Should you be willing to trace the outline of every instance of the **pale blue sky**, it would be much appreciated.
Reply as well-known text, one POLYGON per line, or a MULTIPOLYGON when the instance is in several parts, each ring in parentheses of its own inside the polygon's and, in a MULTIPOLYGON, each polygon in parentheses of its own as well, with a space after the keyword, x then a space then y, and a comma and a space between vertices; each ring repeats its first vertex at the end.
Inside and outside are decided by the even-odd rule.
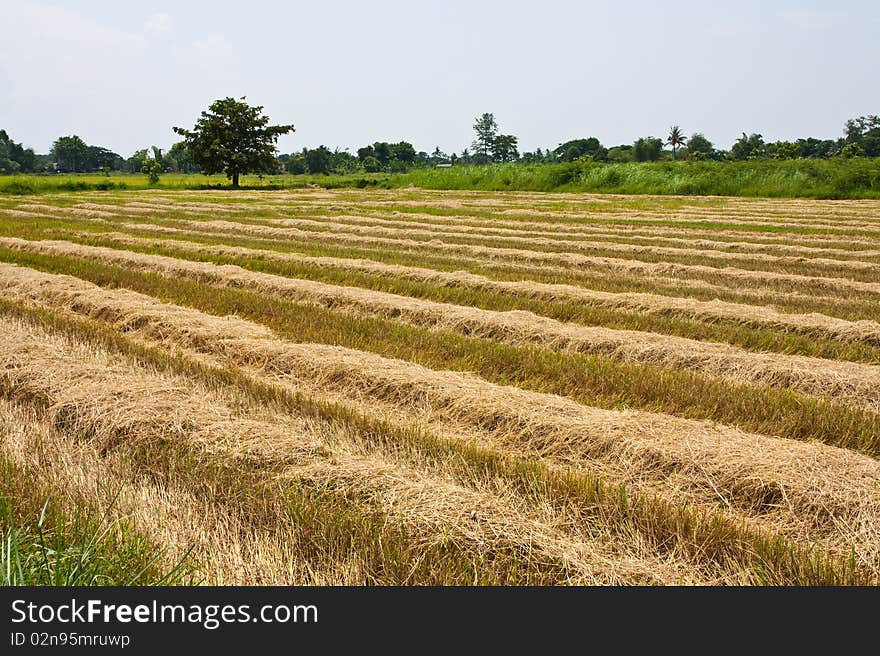
POLYGON ((769 140, 807 136, 838 137, 847 118, 880 111, 880 2, 867 0, 667 1, 442 1, 229 2, 4 1, 0 61, 0 124, 17 140, 46 153, 55 137, 74 133, 126 156, 145 145, 169 146, 175 139, 171 125, 191 127, 201 110, 218 97, 246 95, 250 103, 262 104, 275 122, 294 123, 298 131, 279 142, 282 152, 321 144, 352 149, 376 140, 410 140, 419 150, 459 151, 471 141, 474 116, 493 111, 503 131, 519 136, 521 151, 556 145, 571 138, 596 136, 607 145, 632 142, 637 136, 665 134, 671 123, 680 124, 687 134, 700 131, 725 148, 742 132, 760 132, 769 140))

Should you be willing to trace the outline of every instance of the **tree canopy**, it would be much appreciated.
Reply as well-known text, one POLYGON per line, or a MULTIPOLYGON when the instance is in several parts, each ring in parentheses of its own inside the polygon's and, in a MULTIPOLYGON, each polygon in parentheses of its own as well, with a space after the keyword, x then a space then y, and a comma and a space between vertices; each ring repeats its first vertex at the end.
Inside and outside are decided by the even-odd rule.
POLYGON ((36 165, 36 156, 33 150, 29 148, 25 148, 20 144, 11 139, 5 130, 0 129, 0 173, 21 173, 34 172, 36 165))
POLYGON ((589 157, 596 161, 602 161, 606 159, 607 155, 607 151, 596 137, 590 137, 588 138, 571 140, 564 143, 557 147, 553 152, 559 161, 575 161, 584 157, 589 157))
POLYGON ((575 138, 553 147, 520 152, 518 136, 502 133, 493 113, 484 113, 475 119, 473 147, 446 154, 438 145, 431 152, 419 151, 410 141, 377 141, 357 149, 356 155, 344 149, 321 146, 278 155, 276 145, 278 137, 295 129, 292 125, 270 125, 260 106, 252 107, 242 100, 227 98, 215 101, 200 117, 192 131, 176 127, 172 129, 185 138, 164 151, 156 146, 139 149, 126 159, 104 147, 89 144, 77 134, 57 137, 48 154, 39 154, 12 139, 6 129, 0 129, 0 175, 27 173, 82 173, 119 171, 150 174, 143 167, 148 162, 153 173, 225 173, 237 188, 240 174, 250 172, 267 173, 285 171, 292 174, 398 173, 412 168, 511 162, 534 164, 569 162, 581 165, 591 162, 626 163, 676 159, 724 161, 754 159, 791 159, 880 157, 880 115, 866 115, 847 120, 841 137, 821 139, 811 137, 766 142, 761 134, 744 132, 728 150, 717 147, 698 131, 686 139, 683 132, 674 125, 666 140, 651 136, 639 138, 633 143, 605 147, 596 137, 575 138), (664 149, 664 140, 673 150, 664 149))
POLYGON ((207 111, 203 111, 192 131, 174 126, 173 131, 184 137, 184 142, 193 160, 207 174, 224 173, 231 179, 233 188, 239 187, 239 176, 243 173, 269 173, 278 170, 277 150, 276 145, 278 137, 295 130, 293 125, 269 125, 269 118, 262 113, 263 106, 248 106, 243 96, 240 102, 228 96, 211 104, 207 111))
POLYGON ((633 145, 633 153, 636 161, 642 162, 647 161, 655 161, 660 159, 663 145, 663 141, 659 138, 650 136, 639 138, 633 145))
POLYGON ((472 144, 473 152, 473 157, 482 159, 487 162, 490 159, 494 142, 498 134, 498 125, 492 113, 485 113, 476 119, 473 128, 475 132, 475 138, 472 144))
POLYGON ((669 133, 667 137, 666 143, 672 147, 673 160, 675 160, 677 148, 686 145, 687 139, 678 125, 674 125, 670 129, 669 133))

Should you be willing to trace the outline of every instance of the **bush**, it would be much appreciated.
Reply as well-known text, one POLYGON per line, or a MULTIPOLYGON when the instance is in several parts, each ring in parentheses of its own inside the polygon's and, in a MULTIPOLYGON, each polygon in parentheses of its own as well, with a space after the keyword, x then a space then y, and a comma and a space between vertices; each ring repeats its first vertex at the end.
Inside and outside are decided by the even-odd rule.
POLYGON ((0 192, 15 195, 25 195, 38 193, 38 189, 32 180, 14 177, 9 180, 4 182, 0 188, 0 192))

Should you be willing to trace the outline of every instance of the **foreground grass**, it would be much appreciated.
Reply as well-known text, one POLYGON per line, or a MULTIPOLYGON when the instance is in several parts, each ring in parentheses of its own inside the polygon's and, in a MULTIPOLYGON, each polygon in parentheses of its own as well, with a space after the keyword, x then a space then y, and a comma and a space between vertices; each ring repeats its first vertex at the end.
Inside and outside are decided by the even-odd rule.
MULTIPOLYGON (((675 195, 714 195, 791 198, 880 198, 880 158, 829 159, 765 160, 734 162, 670 162, 607 164, 506 164, 482 166, 457 166, 445 169, 415 169, 405 174, 295 175, 245 176, 241 183, 245 188, 266 189, 299 188, 314 185, 330 188, 351 187, 361 188, 370 187, 397 188, 415 186, 428 189, 500 191, 509 190, 675 195)), ((140 189, 149 187, 146 176, 130 174, 108 175, 35 175, 0 178, 0 193, 23 194, 65 191, 140 189)), ((229 185, 222 176, 165 174, 156 187, 166 189, 196 189, 219 188, 229 185)))
POLYGON ((4 457, 0 455, 0 537, 0 585, 9 586, 159 585, 188 583, 193 581, 193 571, 185 560, 166 572, 158 564, 163 551, 153 540, 139 532, 131 518, 117 516, 112 504, 102 512, 96 512, 86 507, 77 508, 72 514, 66 512, 53 502, 50 491, 40 484, 30 473, 24 472, 4 457))

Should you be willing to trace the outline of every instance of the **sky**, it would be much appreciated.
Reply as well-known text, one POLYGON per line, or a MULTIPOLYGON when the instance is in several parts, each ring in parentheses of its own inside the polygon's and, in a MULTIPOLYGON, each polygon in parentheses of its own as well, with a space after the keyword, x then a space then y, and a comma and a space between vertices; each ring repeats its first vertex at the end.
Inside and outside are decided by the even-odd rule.
POLYGON ((865 114, 880 114, 880 3, 875 0, 569 1, 414 0, 242 2, 159 2, 1 0, 3 27, 0 42, 0 125, 16 140, 44 154, 58 136, 74 134, 126 156, 151 144, 166 148, 177 140, 171 126, 192 127, 200 112, 217 98, 246 96, 248 103, 262 105, 274 123, 295 124, 296 131, 278 141, 281 153, 319 145, 352 150, 374 141, 411 141, 418 150, 458 152, 472 141, 474 117, 492 111, 502 132, 518 136, 521 151, 555 146, 570 139, 596 136, 607 146, 630 142, 642 135, 664 136, 675 123, 689 135, 698 131, 725 149, 743 132, 759 132, 768 140, 841 136, 845 119, 865 114))

